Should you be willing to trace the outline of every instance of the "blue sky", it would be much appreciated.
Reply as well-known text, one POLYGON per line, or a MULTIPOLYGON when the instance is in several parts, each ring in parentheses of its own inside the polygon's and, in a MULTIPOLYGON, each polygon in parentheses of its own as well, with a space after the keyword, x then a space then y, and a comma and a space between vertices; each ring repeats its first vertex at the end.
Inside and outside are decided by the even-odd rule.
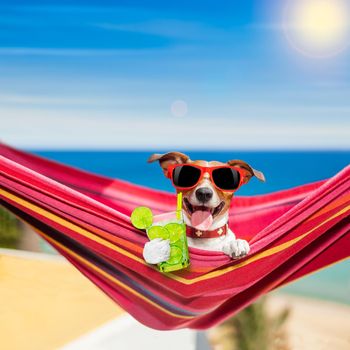
POLYGON ((34 148, 72 148, 159 149, 169 148, 220 149, 350 149, 350 50, 346 49, 334 56, 321 59, 304 55, 290 45, 281 28, 283 0, 276 6, 276 1, 257 0, 241 1, 112 1, 16 1, 0 2, 0 139, 16 146, 34 148), (171 109, 177 100, 188 108, 180 116, 171 109))

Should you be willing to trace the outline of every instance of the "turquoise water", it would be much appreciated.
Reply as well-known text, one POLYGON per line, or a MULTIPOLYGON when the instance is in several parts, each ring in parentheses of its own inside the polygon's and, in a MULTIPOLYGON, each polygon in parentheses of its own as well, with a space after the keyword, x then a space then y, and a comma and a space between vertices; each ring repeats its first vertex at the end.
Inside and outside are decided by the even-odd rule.
MULTIPOLYGON (((261 194, 288 188, 314 181, 325 179, 332 176, 350 163, 350 151, 280 152, 262 151, 258 152, 246 151, 204 152, 191 151, 187 152, 183 151, 193 159, 200 159, 226 161, 232 159, 243 159, 256 169, 263 171, 267 179, 266 183, 261 183, 255 179, 239 190, 239 195, 250 195, 261 194)), ((145 162, 152 152, 106 151, 41 151, 36 153, 49 158, 106 176, 118 178, 146 186, 169 191, 174 191, 168 180, 164 177, 157 162, 152 164, 145 162)), ((285 292, 333 300, 350 304, 350 259, 303 278, 279 290, 285 292)), ((157 150, 158 154, 163 152, 157 150)))

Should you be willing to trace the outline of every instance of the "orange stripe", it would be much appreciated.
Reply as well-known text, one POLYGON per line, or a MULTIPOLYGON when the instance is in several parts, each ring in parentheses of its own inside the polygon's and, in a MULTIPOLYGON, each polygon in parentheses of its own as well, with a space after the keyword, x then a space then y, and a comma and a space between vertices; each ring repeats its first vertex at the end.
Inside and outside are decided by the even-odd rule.
POLYGON ((28 209, 41 215, 52 221, 57 223, 83 236, 104 246, 120 253, 124 255, 145 265, 146 265, 144 260, 119 247, 114 245, 110 242, 79 226, 48 211, 12 194, 0 189, 0 194, 4 195, 4 196, 28 209))
MULTIPOLYGON (((297 237, 278 246, 266 250, 251 257, 251 258, 233 266, 213 271, 201 276, 196 277, 189 279, 169 273, 166 276, 186 285, 191 285, 201 281, 220 276, 232 271, 248 265, 253 262, 260 260, 280 252, 294 245, 320 227, 325 224, 348 211, 350 209, 350 205, 340 211, 319 224, 312 229, 297 237)), ((109 242, 80 227, 41 208, 1 189, 0 190, 0 194, 2 194, 6 197, 31 210, 59 224, 72 230, 77 233, 94 241, 108 248, 126 256, 144 265, 147 265, 144 260, 137 257, 124 249, 115 246, 109 242)))
POLYGON ((321 209, 320 209, 313 214, 306 220, 303 222, 306 222, 318 217, 334 209, 339 206, 340 206, 350 200, 350 193, 349 195, 345 195, 342 197, 337 201, 333 201, 326 206, 321 209))
MULTIPOLYGON (((114 235, 108 232, 107 232, 95 227, 93 227, 93 231, 101 237, 110 241, 114 243, 118 243, 132 251, 133 251, 141 255, 143 250, 143 248, 131 242, 114 235)), ((89 228, 90 227, 92 226, 88 224, 89 228)))
POLYGON ((237 269, 248 265, 251 263, 273 255, 289 248, 297 243, 310 234, 314 231, 330 221, 339 216, 350 210, 350 205, 345 208, 336 214, 332 216, 318 225, 312 229, 301 235, 291 240, 280 245, 266 250, 251 257, 251 258, 233 266, 228 267, 220 270, 207 273, 206 275, 195 278, 185 284, 191 284, 200 281, 219 276, 226 273, 233 271, 237 269))
POLYGON ((173 317, 185 319, 191 319, 196 316, 188 316, 184 315, 176 314, 164 308, 158 304, 150 300, 138 292, 128 286, 98 267, 74 252, 65 246, 54 240, 52 237, 48 236, 37 228, 30 225, 32 228, 50 242, 57 246, 68 254, 83 264, 109 280, 120 287, 129 292, 161 311, 173 317))
MULTIPOLYGON (((295 279, 293 279, 286 283, 280 284, 278 284, 277 288, 281 288, 286 286, 301 279, 302 278, 309 276, 312 274, 319 272, 334 265, 345 261, 350 259, 350 257, 346 257, 342 259, 319 268, 312 271, 308 273, 302 275, 295 279)), ((283 283, 283 280, 282 281, 283 283)))

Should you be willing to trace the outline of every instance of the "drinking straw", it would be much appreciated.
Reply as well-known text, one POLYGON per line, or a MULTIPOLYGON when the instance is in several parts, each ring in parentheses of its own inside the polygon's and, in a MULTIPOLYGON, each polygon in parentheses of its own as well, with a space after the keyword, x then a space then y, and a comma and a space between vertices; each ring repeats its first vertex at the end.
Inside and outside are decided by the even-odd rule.
POLYGON ((177 220, 181 220, 182 203, 182 192, 179 192, 177 195, 177 205, 176 216, 177 220))

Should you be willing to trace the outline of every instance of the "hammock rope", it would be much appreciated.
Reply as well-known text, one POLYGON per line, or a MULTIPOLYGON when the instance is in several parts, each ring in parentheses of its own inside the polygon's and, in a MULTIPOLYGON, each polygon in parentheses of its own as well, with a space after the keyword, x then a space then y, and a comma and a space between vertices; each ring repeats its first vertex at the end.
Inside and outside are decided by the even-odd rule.
POLYGON ((221 322, 253 302, 261 295, 350 256, 350 165, 330 179, 270 194, 248 197, 235 197, 230 210, 230 227, 239 238, 247 239, 252 247, 248 257, 238 260, 232 260, 222 253, 189 248, 191 264, 186 270, 163 274, 154 267, 146 264, 142 257, 143 246, 147 240, 146 234, 131 225, 129 216, 134 208, 142 205, 150 207, 155 214, 174 210, 176 203, 176 195, 126 182, 97 175, 0 144, 0 204, 33 227, 35 231, 64 256, 81 272, 137 320, 149 327, 164 330, 183 328, 205 329, 221 322))

